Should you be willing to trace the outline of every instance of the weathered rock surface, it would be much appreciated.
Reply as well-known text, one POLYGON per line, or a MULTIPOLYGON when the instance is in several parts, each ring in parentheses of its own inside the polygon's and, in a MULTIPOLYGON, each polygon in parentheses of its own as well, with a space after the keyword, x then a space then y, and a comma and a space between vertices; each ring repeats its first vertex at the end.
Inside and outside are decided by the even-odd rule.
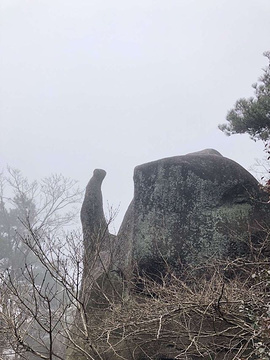
POLYGON ((118 270, 128 276, 134 263, 138 264, 139 268, 151 274, 162 270, 164 264, 168 264, 179 270, 183 264, 199 264, 208 259, 243 256, 248 253, 248 241, 251 229, 254 242, 261 229, 263 224, 269 224, 269 205, 255 178, 241 166, 212 149, 207 149, 202 151, 180 156, 162 159, 141 165, 136 167, 134 173, 134 197, 127 211, 117 237, 111 236, 108 231, 103 209, 101 188, 102 182, 106 174, 104 170, 96 169, 86 189, 86 193, 81 212, 81 218, 83 229, 86 261, 89 265, 94 254, 101 253, 106 266, 113 261, 114 270, 118 270))
POLYGON ((84 250, 84 268, 83 281, 81 295, 85 304, 87 305, 100 300, 100 294, 96 290, 96 281, 103 276, 105 272, 110 270, 110 266, 112 262, 114 241, 114 236, 109 234, 108 228, 103 209, 103 202, 101 188, 102 182, 106 175, 105 171, 101 169, 96 169, 86 188, 85 196, 81 210, 81 219, 83 232, 84 250))
POLYGON ((106 175, 105 171, 101 169, 96 169, 86 188, 85 195, 81 210, 81 221, 83 230, 84 242, 86 254, 93 252, 93 248, 95 248, 97 242, 97 238, 99 238, 104 235, 106 236, 108 231, 103 209, 103 204, 101 188, 102 182, 106 175))
POLYGON ((201 263, 210 258, 235 257, 247 253, 247 242, 250 228, 255 233, 259 231, 259 225, 269 221, 269 206, 263 204, 266 200, 259 188, 258 183, 252 175, 237 163, 224 157, 215 150, 208 149, 199 152, 159 160, 144 164, 136 167, 134 173, 134 198, 127 212, 119 232, 119 238, 125 239, 125 248, 132 252, 132 259, 139 264, 139 268, 151 273, 161 270, 164 264, 168 263, 178 269, 184 264, 196 264, 201 263))

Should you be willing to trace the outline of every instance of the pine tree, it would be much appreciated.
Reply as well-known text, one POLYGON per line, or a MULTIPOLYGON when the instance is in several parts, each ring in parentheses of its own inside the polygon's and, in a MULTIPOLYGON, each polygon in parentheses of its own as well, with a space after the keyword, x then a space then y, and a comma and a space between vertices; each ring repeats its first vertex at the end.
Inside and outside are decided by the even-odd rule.
POLYGON ((266 142, 270 139, 270 51, 264 53, 264 55, 268 60, 268 66, 263 69, 263 75, 258 79, 258 83, 253 84, 254 92, 254 97, 246 98, 241 98, 235 102, 234 108, 229 111, 226 118, 228 123, 219 125, 219 129, 223 131, 227 135, 248 133, 253 140, 262 140, 266 142))

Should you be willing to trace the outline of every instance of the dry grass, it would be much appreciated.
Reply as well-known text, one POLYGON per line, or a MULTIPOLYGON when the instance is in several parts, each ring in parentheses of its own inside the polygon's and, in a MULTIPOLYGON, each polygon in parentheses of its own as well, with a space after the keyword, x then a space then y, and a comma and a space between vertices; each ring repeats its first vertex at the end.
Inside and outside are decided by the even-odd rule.
POLYGON ((270 356, 270 316, 269 307, 270 265, 268 261, 257 262, 238 259, 230 262, 212 263, 199 269, 189 269, 186 276, 181 279, 169 271, 167 275, 155 281, 146 276, 136 276, 136 283, 131 284, 130 296, 124 298, 122 303, 118 302, 109 302, 106 310, 92 309, 89 325, 92 340, 97 346, 98 351, 102 359, 123 359, 127 360, 136 359, 242 359, 261 359, 268 360, 270 356))

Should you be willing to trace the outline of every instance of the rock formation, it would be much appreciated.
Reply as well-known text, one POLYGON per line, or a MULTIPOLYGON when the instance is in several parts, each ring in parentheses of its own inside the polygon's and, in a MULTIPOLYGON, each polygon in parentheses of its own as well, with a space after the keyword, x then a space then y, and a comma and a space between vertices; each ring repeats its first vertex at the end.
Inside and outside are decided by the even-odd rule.
POLYGON ((89 304, 90 300, 94 302, 97 298, 94 284, 109 268, 111 263, 113 253, 111 239, 112 241, 113 236, 109 234, 107 225, 103 209, 103 202, 101 188, 102 182, 106 175, 105 171, 101 169, 96 169, 86 188, 85 195, 81 210, 81 219, 83 232, 84 248, 84 269, 82 291, 81 291, 84 303, 89 304))
MULTIPOLYGON (((152 313, 145 309, 146 319, 145 323, 138 312, 145 299, 143 294, 132 289, 126 293, 126 283, 134 285, 129 279, 134 275, 133 268, 138 269, 140 274, 144 274, 156 281, 170 269, 179 277, 186 265, 200 265, 212 259, 224 259, 249 256, 250 245, 255 246, 265 234, 261 234, 262 230, 268 226, 270 217, 269 205, 255 178, 236 162, 224 157, 215 150, 209 149, 199 152, 158 160, 135 167, 134 175, 134 197, 127 211, 117 237, 109 234, 103 211, 101 185, 106 173, 104 170, 95 170, 92 178, 87 186, 85 197, 81 213, 85 249, 83 286, 82 293, 88 307, 89 328, 97 341, 95 351, 100 354, 98 358, 107 360, 126 359, 142 360, 147 359, 183 359, 177 355, 191 346, 189 332, 180 336, 179 329, 186 320, 184 311, 181 316, 178 299, 171 313, 167 312, 171 305, 165 301, 165 312, 168 320, 162 325, 162 316, 152 313), (134 322, 132 313, 139 303, 139 310, 135 311, 138 321, 134 322), (104 324, 109 327, 107 333, 103 328, 104 324), (164 337, 160 336, 161 327, 164 332, 164 337), (132 318, 127 321, 126 314, 132 318)), ((223 359, 228 340, 224 334, 227 330, 228 324, 216 309, 211 307, 211 312, 202 318, 191 317, 189 321, 193 333, 201 333, 201 326, 216 335, 217 328, 221 335, 217 337, 217 344, 203 340, 206 347, 223 349, 215 359, 223 359)), ((155 301, 155 292, 149 294, 153 308, 161 303, 155 301)), ((204 357, 199 351, 198 356, 203 359, 209 359, 208 355, 204 357)), ((199 357, 187 357, 193 360, 199 357)), ((85 343, 89 345, 88 336, 85 343)), ((227 359, 233 359, 233 354, 227 359)))
POLYGON ((85 248, 86 256, 89 256, 94 250, 98 241, 97 239, 107 235, 107 226, 104 214, 103 207, 101 187, 102 182, 106 175, 105 171, 101 169, 96 169, 86 188, 85 197, 82 205, 81 214, 81 219, 85 244, 84 243, 85 248))
POLYGON ((260 224, 266 223, 269 219, 269 207, 256 179, 247 171, 237 163, 223 156, 215 150, 209 149, 198 152, 159 160, 144 164, 136 167, 134 173, 134 197, 128 209, 116 239, 109 234, 103 211, 101 185, 106 174, 104 170, 96 169, 86 189, 86 193, 81 212, 85 249, 86 268, 91 262, 91 257, 98 252, 102 254, 106 264, 112 262, 112 255, 116 254, 113 260, 113 270, 128 274, 133 263, 138 263, 139 267, 147 272, 162 271, 162 266, 166 263, 180 270, 183 264, 199 264, 208 259, 241 256, 247 253, 247 241, 251 228, 254 235, 259 234, 260 224))
POLYGON ((197 264, 211 258, 223 258, 229 256, 241 256, 247 252, 247 240, 250 229, 258 233, 259 228, 258 223, 263 223, 269 220, 268 206, 262 204, 266 200, 259 188, 258 183, 254 177, 236 162, 224 157, 215 150, 209 149, 182 156, 178 156, 150 162, 136 167, 134 173, 134 198, 127 212, 119 232, 119 238, 125 239, 126 247, 131 249, 133 261, 139 262, 139 268, 143 268, 148 272, 155 272, 163 267, 164 261, 178 269, 184 264, 197 264))

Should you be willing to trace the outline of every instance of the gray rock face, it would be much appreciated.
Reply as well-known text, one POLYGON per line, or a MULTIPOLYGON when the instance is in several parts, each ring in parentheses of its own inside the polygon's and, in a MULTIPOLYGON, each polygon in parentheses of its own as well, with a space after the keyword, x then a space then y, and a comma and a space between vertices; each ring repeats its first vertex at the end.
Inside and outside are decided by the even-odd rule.
POLYGON ((100 251, 105 249, 107 245, 109 235, 103 209, 103 204, 101 188, 102 182, 106 175, 105 171, 101 169, 96 169, 86 188, 85 197, 82 205, 81 212, 81 218, 83 233, 84 240, 85 254, 87 258, 92 256, 95 251, 100 250, 100 251))
POLYGON ((236 162, 224 157, 215 150, 208 149, 199 152, 164 159, 137 166, 134 172, 134 198, 127 212, 119 232, 119 238, 125 239, 127 249, 132 252, 132 259, 138 263, 139 267, 149 273, 159 272, 166 263, 179 270, 183 264, 199 264, 210 258, 223 258, 229 256, 234 257, 245 254, 248 250, 246 241, 249 235, 250 228, 258 228, 258 223, 270 220, 266 207, 262 205, 263 199, 256 179, 236 162))
POLYGON ((118 270, 128 276, 134 263, 138 264, 140 270, 145 270, 148 274, 162 271, 164 266, 169 264, 179 271, 184 264, 200 264, 212 258, 238 257, 248 253, 248 241, 251 229, 253 234, 259 234, 260 224, 269 223, 269 206, 254 177, 236 162, 224 157, 215 150, 208 149, 199 152, 159 160, 144 164, 136 167, 134 173, 134 197, 126 213, 117 238, 113 238, 108 232, 102 204, 101 184, 106 174, 105 170, 95 170, 92 178, 87 186, 85 197, 81 212, 81 217, 83 228, 86 258, 86 262, 90 263, 92 255, 98 251, 103 255, 105 264, 113 263, 114 270, 118 270))
POLYGON ((112 241, 113 236, 109 234, 107 225, 103 209, 103 202, 101 188, 102 182, 106 175, 105 171, 101 169, 96 169, 86 188, 85 196, 81 210, 81 219, 83 232, 84 250, 84 267, 83 280, 81 292, 81 296, 84 298, 84 302, 88 304, 91 299, 96 298, 94 284, 109 268, 112 260, 112 241))

